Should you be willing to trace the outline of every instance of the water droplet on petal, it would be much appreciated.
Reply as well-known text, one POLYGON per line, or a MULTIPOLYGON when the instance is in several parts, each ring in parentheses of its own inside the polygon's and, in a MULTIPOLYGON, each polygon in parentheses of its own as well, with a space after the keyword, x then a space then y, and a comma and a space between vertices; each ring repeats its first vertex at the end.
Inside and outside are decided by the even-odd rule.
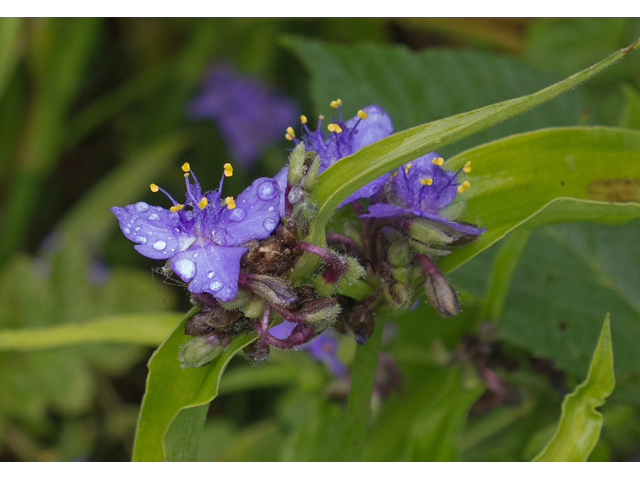
POLYGON ((274 206, 269 206, 268 209, 269 213, 270 212, 274 211, 274 206))
POLYGON ((199 256, 199 252, 198 254, 197 252, 193 254, 193 257, 196 258, 199 256))
POLYGON ((207 276, 209 279, 213 278, 214 274, 214 272, 213 271, 209 271, 207 274, 207 276))
POLYGON ((159 220, 160 217, 157 214, 153 213, 147 218, 152 221, 156 221, 159 220))
POLYGON ((186 259, 181 259, 177 261, 176 260, 174 268, 176 273, 185 281, 189 281, 195 276, 196 270, 196 266, 194 262, 190 260, 186 259))
POLYGON ((278 194, 278 190, 274 181, 268 180, 263 182, 263 183, 259 185, 257 194, 260 199, 265 200, 270 200, 274 198, 278 194))
POLYGON ((219 281, 215 281, 210 284, 210 289, 215 292, 218 292, 222 287, 223 286, 221 282, 219 281))
POLYGON ((135 242, 136 242, 142 245, 146 244, 147 242, 147 238, 143 236, 137 236, 134 238, 135 242))
POLYGON ((139 202, 135 204, 135 208, 137 212, 142 213, 146 212, 149 208, 149 206, 147 203, 143 202, 139 202))
POLYGON ((138 228, 137 226, 134 230, 134 232, 137 232, 142 228, 138 226, 138 228))
POLYGON ((124 228, 124 232, 125 234, 129 234, 130 233, 130 229, 128 228, 124 228))
POLYGON ((154 249, 159 251, 163 250, 166 246, 166 242, 163 240, 157 240, 153 245, 153 247, 154 249))
POLYGON ((228 218, 232 221, 240 221, 244 219, 246 217, 247 213, 244 209, 240 207, 235 207, 230 213, 228 218))
POLYGON ((270 232, 274 229, 276 225, 276 221, 274 219, 268 218, 265 221, 264 219, 263 225, 265 229, 266 230, 270 232))

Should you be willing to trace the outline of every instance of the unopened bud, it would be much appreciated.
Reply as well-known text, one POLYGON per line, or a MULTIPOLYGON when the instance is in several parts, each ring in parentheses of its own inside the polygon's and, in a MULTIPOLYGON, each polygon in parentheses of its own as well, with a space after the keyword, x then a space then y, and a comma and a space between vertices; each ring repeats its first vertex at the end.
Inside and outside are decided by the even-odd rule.
POLYGON ((316 328, 322 325, 323 329, 332 324, 335 320, 340 312, 341 308, 336 298, 334 297, 322 297, 317 299, 306 301, 302 306, 299 312, 296 312, 296 315, 304 319, 306 323, 312 324, 316 328))
POLYGON ((295 185, 291 187, 291 188, 288 194, 288 200, 291 205, 295 205, 308 195, 308 191, 305 191, 304 187, 300 185, 295 185))
POLYGON ((392 266, 397 267, 403 267, 407 265, 411 260, 412 254, 409 247, 409 243, 403 239, 398 239, 390 245, 387 254, 387 259, 392 266))
POLYGON ((291 186, 297 185, 301 180, 304 173, 305 153, 305 147, 303 142, 299 142, 293 150, 289 156, 288 185, 291 186))
POLYGON ((412 238, 423 244, 430 245, 445 245, 451 243, 457 239, 457 236, 453 235, 451 231, 447 232, 448 229, 444 228, 442 224, 424 219, 413 219, 409 228, 408 233, 412 238))
POLYGON ((246 290, 240 287, 235 297, 229 301, 225 302, 218 300, 218 302, 221 306, 227 310, 236 310, 241 308, 247 304, 251 299, 251 293, 246 290))
POLYGON ((297 299, 293 287, 286 281, 277 277, 262 275, 252 274, 241 276, 241 281, 245 287, 250 289, 253 293, 263 298, 270 304, 284 307, 288 307, 294 305, 297 299))
POLYGON ((337 282, 330 282, 326 281, 322 274, 317 275, 315 281, 314 286, 317 293, 319 295, 322 297, 326 297, 330 296, 334 294, 337 287, 337 282))
POLYGON ((368 305, 358 305, 352 309, 348 322, 355 335, 356 342, 360 345, 364 345, 371 336, 375 326, 373 313, 372 313, 368 305))
POLYGON ((252 319, 261 318, 263 314, 265 306, 265 300, 259 297, 253 297, 242 309, 245 316, 252 319))
POLYGON ((411 269, 407 267, 402 267, 398 268, 394 268, 392 271, 392 275, 394 279, 405 284, 409 284, 411 277, 411 269))
POLYGON ((415 252, 433 257, 434 256, 441 257, 450 254, 451 252, 450 250, 433 248, 433 247, 425 245, 422 243, 414 240, 410 240, 411 247, 415 252))
POLYGON ((366 275, 366 271, 364 267, 354 258, 350 257, 343 257, 347 264, 347 271, 343 275, 341 281, 346 281, 350 285, 354 284, 358 280, 366 275))
POLYGON ((390 304, 399 309, 404 308, 408 308, 411 304, 412 292, 408 285, 398 282, 390 285, 389 284, 385 285, 384 292, 386 297, 390 304))
POLYGON ((317 215, 318 210, 316 202, 313 197, 306 197, 294 205, 293 210, 291 216, 294 221, 298 224, 307 224, 314 219, 317 215))
POLYGON ((453 289, 448 281, 437 268, 433 262, 425 255, 418 255, 422 264, 425 276, 425 293, 430 304, 441 316, 446 317, 457 315, 460 311, 456 293, 453 289))
POLYGON ((320 162, 320 157, 314 152, 307 152, 307 162, 311 159, 311 163, 306 174, 305 174, 302 185, 307 192, 311 192, 315 189, 316 183, 320 162))
POLYGON ((231 339, 229 336, 222 336, 215 333, 210 335, 194 337, 181 347, 179 355, 179 360, 183 369, 188 368, 193 368, 203 366, 209 363, 221 354, 222 354, 229 344, 231 339))

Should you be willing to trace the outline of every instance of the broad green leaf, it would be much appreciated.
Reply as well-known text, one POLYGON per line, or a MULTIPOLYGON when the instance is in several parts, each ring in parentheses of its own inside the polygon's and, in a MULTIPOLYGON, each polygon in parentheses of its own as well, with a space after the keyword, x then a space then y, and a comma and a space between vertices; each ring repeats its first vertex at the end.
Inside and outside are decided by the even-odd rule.
POLYGON ((341 442, 341 460, 348 461, 360 461, 362 458, 370 415, 371 397, 373 392, 383 327, 383 323, 379 317, 376 320, 376 327, 372 335, 364 345, 357 345, 356 354, 352 370, 351 385, 344 423, 344 429, 341 442))
POLYGON ((637 401, 640 388, 640 353, 637 346, 640 341, 640 280, 638 276, 640 253, 637 247, 640 242, 640 219, 621 226, 609 226, 585 223, 542 227, 534 231, 517 267, 505 305, 504 314, 499 324, 501 337, 532 352, 536 356, 550 358, 561 368, 583 376, 587 371, 593 344, 599 335, 602 317, 609 311, 615 320, 612 326, 612 336, 616 351, 616 370, 619 387, 615 394, 632 395, 637 401))
MULTIPOLYGON (((449 144, 490 127, 549 100, 584 81, 617 61, 630 51, 631 47, 615 53, 603 61, 558 83, 531 95, 506 101, 402 131, 361 149, 353 155, 344 158, 330 167, 320 176, 315 196, 318 202, 318 217, 312 225, 309 238, 316 243, 324 243, 324 227, 338 205, 349 193, 402 164, 433 150, 449 144)), ((634 44, 633 49, 639 45, 639 41, 634 44)), ((475 219, 467 214, 467 218, 475 219)))
POLYGON ((485 390, 485 386, 477 384, 471 388, 466 388, 463 384, 458 371, 452 370, 449 374, 449 378, 443 388, 425 400, 425 404, 415 417, 410 429, 410 437, 408 441, 408 456, 411 461, 459 461, 460 438, 471 406, 485 390))
POLYGON ((609 316, 607 315, 594 353, 586 380, 571 393, 565 397, 562 406, 562 414, 556 432, 550 441, 533 461, 586 461, 593 450, 599 438, 603 422, 603 415, 595 409, 603 405, 606 399, 614 389, 615 383, 610 324, 609 316))
POLYGON ((629 85, 623 85, 622 89, 625 97, 625 102, 619 123, 618 125, 623 128, 631 128, 640 130, 640 93, 635 89, 629 85))
POLYGON ((171 312, 125 314, 88 321, 85 323, 60 325, 38 328, 0 330, 0 351, 26 351, 46 349, 79 344, 113 342, 137 345, 155 346, 160 344, 180 318, 180 314, 171 312))
POLYGON ((166 435, 165 450, 165 457, 167 461, 176 461, 191 462, 196 460, 203 430, 209 405, 205 404, 197 407, 185 409, 180 411, 174 421, 172 422, 166 435))
MULTIPOLYGON (((220 380, 226 366, 236 353, 257 338, 257 333, 244 333, 234 338, 223 354, 207 366, 181 370, 177 357, 180 346, 189 339, 183 332, 184 323, 196 310, 192 309, 174 329, 152 356, 149 362, 149 373, 137 427, 133 456, 133 461, 163 461, 167 457, 165 451, 165 436, 171 424, 182 410, 209 404, 217 395, 220 380)), ((182 425, 177 431, 190 428, 188 418, 182 418, 182 425)), ((175 446, 175 439, 170 439, 169 443, 175 446)), ((192 420, 199 421, 198 416, 193 416, 192 420)), ((184 458, 187 453, 181 452, 184 458)))
POLYGON ((6 86, 13 72, 20 54, 19 42, 20 38, 22 24, 25 19, 19 18, 13 18, 5 17, 0 19, 0 100, 2 97, 6 86))
POLYGON ((448 160, 448 169, 455 170, 470 160, 474 170, 466 177, 472 185, 463 195, 467 203, 461 219, 488 228, 478 240, 442 259, 438 265, 444 271, 451 271, 520 225, 530 228, 540 224, 574 221, 596 221, 606 223, 622 223, 640 216, 640 198, 632 187, 640 176, 640 132, 602 127, 576 127, 544 130, 513 136, 466 151, 448 160), (632 186, 627 187, 627 178, 632 186))

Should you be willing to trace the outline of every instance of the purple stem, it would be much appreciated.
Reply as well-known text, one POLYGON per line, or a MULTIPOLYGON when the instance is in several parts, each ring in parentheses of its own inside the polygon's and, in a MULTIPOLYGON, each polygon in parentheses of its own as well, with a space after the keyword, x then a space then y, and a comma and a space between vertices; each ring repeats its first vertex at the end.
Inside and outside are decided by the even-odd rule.
POLYGON ((317 245, 304 242, 297 242, 295 248, 310 252, 324 259, 326 263, 327 267, 323 272, 323 277, 327 282, 336 283, 342 275, 346 273, 348 269, 346 261, 334 253, 324 248, 317 245))
POLYGON ((193 297, 195 298, 199 301, 204 304, 212 307, 216 307, 220 305, 218 303, 215 299, 208 295, 204 293, 192 293, 193 297))
POLYGON ((262 337, 262 335, 260 322, 254 320, 254 328, 261 334, 262 340, 266 341, 269 344, 277 348, 284 349, 290 349, 308 342, 315 334, 315 330, 312 326, 300 324, 296 326, 288 337, 284 339, 280 339, 274 336, 267 331, 262 337))
POLYGON ((326 241, 329 243, 340 243, 344 244, 347 249, 356 254, 362 256, 362 252, 358 244, 351 238, 341 234, 335 233, 326 233, 326 241))
POLYGON ((441 277, 442 275, 438 268, 434 263, 427 255, 421 254, 417 254, 416 256, 421 263, 425 276, 432 276, 441 277))

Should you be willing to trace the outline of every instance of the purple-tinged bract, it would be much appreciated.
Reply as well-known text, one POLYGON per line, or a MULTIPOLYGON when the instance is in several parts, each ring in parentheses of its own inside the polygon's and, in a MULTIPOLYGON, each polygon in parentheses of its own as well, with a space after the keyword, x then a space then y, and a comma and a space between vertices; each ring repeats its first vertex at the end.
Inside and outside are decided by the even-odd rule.
MULTIPOLYGON (((187 191, 185 204, 180 204, 158 186, 152 183, 151 188, 154 192, 163 191, 174 204, 169 210, 142 202, 122 207, 114 207, 110 209, 119 220, 121 229, 127 238, 137 243, 135 247, 142 255, 156 259, 171 259, 171 268, 183 281, 187 282, 189 291, 193 293, 208 293, 222 301, 229 301, 237 295, 241 256, 248 250, 244 243, 254 239, 265 239, 275 228, 279 221, 280 192, 276 181, 269 178, 258 178, 234 200, 231 196, 221 200, 223 176, 218 190, 202 193, 200 185, 187 163, 183 167, 187 191)), ((231 165, 225 164, 225 176, 232 175, 231 165)))
POLYGON ((298 107, 294 101, 271 90, 268 85, 258 79, 239 75, 230 64, 220 63, 211 67, 202 82, 200 94, 190 103, 188 110, 191 117, 197 119, 209 119, 216 122, 222 137, 226 142, 231 156, 246 169, 254 164, 266 148, 281 139, 281 132, 297 117, 298 107))

